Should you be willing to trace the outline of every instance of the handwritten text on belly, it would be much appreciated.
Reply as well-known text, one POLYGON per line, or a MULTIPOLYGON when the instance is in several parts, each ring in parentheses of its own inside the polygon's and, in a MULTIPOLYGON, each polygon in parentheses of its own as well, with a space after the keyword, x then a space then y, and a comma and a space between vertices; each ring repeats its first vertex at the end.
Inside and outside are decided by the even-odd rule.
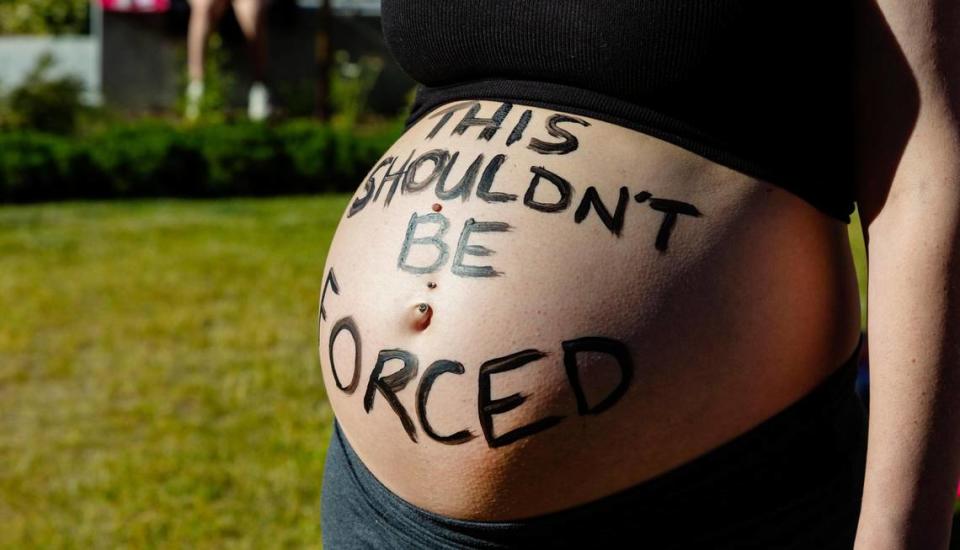
MULTIPOLYGON (((434 441, 457 446, 479 437, 477 433, 467 427, 451 433, 439 433, 428 420, 427 410, 434 383, 442 377, 477 376, 477 424, 488 447, 498 448, 555 426, 564 419, 564 415, 548 415, 503 433, 495 433, 494 418, 522 406, 529 396, 518 392, 494 399, 491 382, 502 373, 530 367, 557 352, 580 416, 598 414, 610 408, 626 394, 634 375, 634 363, 626 343, 606 335, 592 334, 560 342, 558 350, 528 348, 484 361, 475 369, 449 358, 435 360, 423 370, 416 352, 398 347, 379 350, 368 374, 363 375, 364 358, 360 326, 351 314, 329 321, 325 302, 328 290, 339 296, 342 290, 332 267, 328 271, 320 297, 320 325, 332 321, 326 345, 331 378, 338 391, 349 397, 361 389, 363 410, 369 415, 378 401, 389 405, 409 439, 416 443, 421 432, 434 441), (580 372, 591 367, 578 358, 587 353, 604 355, 617 365, 617 383, 599 395, 587 396, 580 372), (335 365, 334 347, 339 338, 341 345, 352 341, 353 364, 335 365), (402 392, 414 392, 415 411, 409 411, 396 396, 402 392), (386 375, 387 366, 400 365, 386 375)), ((385 209, 398 192, 404 195, 423 193, 431 188, 438 200, 466 202, 472 197, 490 204, 516 203, 537 212, 554 216, 573 208, 573 223, 582 224, 593 212, 610 233, 620 238, 628 204, 643 205, 662 217, 653 245, 660 254, 666 254, 671 234, 680 217, 697 218, 703 214, 690 203, 655 196, 644 190, 631 194, 626 185, 617 188, 616 207, 608 208, 596 187, 590 186, 580 195, 574 183, 543 165, 529 166, 529 182, 522 197, 497 189, 497 176, 508 157, 503 152, 488 158, 481 153, 467 163, 460 152, 436 147, 417 155, 414 149, 401 161, 399 156, 386 156, 370 171, 346 213, 349 219, 381 199, 385 209)), ((516 229, 505 221, 467 218, 459 229, 459 237, 448 242, 452 222, 438 202, 420 212, 411 212, 396 261, 396 269, 419 277, 447 268, 456 276, 478 278, 503 276, 503 272, 490 265, 477 265, 479 258, 492 255, 495 251, 470 241, 476 233, 504 233, 516 229)), ((476 140, 493 140, 514 106, 504 101, 489 118, 478 117, 482 104, 473 101, 453 105, 433 113, 429 118, 440 118, 427 136, 428 141, 447 128, 452 136, 463 136, 469 128, 480 127, 476 140), (459 122, 451 122, 459 112, 459 122)), ((571 115, 555 113, 548 117, 543 126, 553 141, 529 138, 525 147, 543 156, 570 155, 581 146, 573 130, 590 126, 590 122, 571 115)), ((506 136, 505 147, 521 143, 534 113, 527 108, 506 136)), ((418 331, 428 328, 432 306, 420 302, 415 324, 418 331)), ((436 281, 429 281, 426 287, 436 289, 436 281)))
MULTIPOLYGON (((595 335, 561 341, 562 360, 566 376, 577 403, 577 413, 581 416, 598 414, 610 408, 625 394, 633 377, 634 364, 627 346, 621 340, 595 335), (612 357, 619 367, 619 382, 601 399, 589 400, 581 382, 578 354, 590 352, 606 354, 612 357)), ((478 371, 478 422, 487 445, 492 448, 501 447, 554 426, 563 420, 564 416, 550 415, 499 435, 495 433, 493 419, 522 405, 528 396, 517 392, 502 398, 492 398, 492 378, 497 374, 522 368, 553 353, 530 348, 482 362, 478 371)), ((409 350, 393 348, 380 350, 375 363, 367 379, 363 395, 363 409, 369 414, 379 397, 387 403, 398 418, 403 429, 412 442, 418 442, 418 431, 410 414, 396 396, 418 375, 420 368, 418 356, 409 350), (385 366, 392 361, 399 361, 402 367, 388 375, 384 374, 385 366)), ((329 366, 336 388, 346 395, 353 395, 360 385, 363 360, 362 339, 356 321, 349 315, 338 319, 331 328, 328 342, 329 366), (347 336, 352 340, 354 362, 352 366, 341 366, 350 371, 349 381, 344 384, 334 360, 334 346, 338 338, 347 336)), ((451 445, 463 444, 477 437, 473 430, 463 429, 451 434, 438 434, 427 419, 428 399, 435 381, 444 374, 462 375, 467 371, 461 362, 441 358, 429 365, 423 373, 415 390, 416 415, 423 432, 432 440, 451 445)), ((320 323, 326 321, 326 311, 323 303, 328 287, 336 294, 341 293, 334 271, 330 268, 321 294, 320 323)))
MULTIPOLYGON (((386 156, 370 171, 363 184, 362 194, 353 200, 347 213, 348 219, 379 200, 384 188, 383 208, 388 206, 398 190, 403 195, 422 193, 432 186, 436 199, 467 201, 472 195, 487 203, 507 203, 519 201, 526 207, 538 212, 557 214, 565 211, 573 204, 577 189, 570 181, 542 165, 529 167, 530 179, 522 199, 517 194, 494 190, 497 175, 507 159, 507 154, 497 154, 488 160, 480 153, 468 164, 457 182, 451 185, 453 169, 464 164, 459 151, 437 148, 418 154, 413 149, 396 169, 400 156, 386 156), (549 188, 554 199, 543 199, 544 188, 549 188)), ((415 213, 411 216, 397 262, 398 269, 416 274, 431 273, 443 268, 450 256, 449 246, 443 239, 450 225, 448 218, 438 212, 415 213), (430 246, 436 249, 435 261, 425 265, 412 265, 408 259, 413 246, 430 246), (434 233, 426 236, 416 236, 420 226, 434 233)), ((426 138, 431 139, 446 127, 455 113, 466 110, 459 122, 452 127, 450 136, 462 136, 467 129, 477 126, 482 128, 476 139, 490 141, 498 132, 513 104, 504 102, 490 118, 477 117, 481 106, 480 102, 464 102, 434 112, 429 118, 440 118, 426 138)), ((466 277, 494 277, 503 273, 491 267, 463 264, 465 256, 483 256, 493 254, 489 248, 469 244, 471 233, 510 231, 510 225, 500 221, 485 221, 468 218, 461 229, 451 268, 454 274, 466 277)), ((601 222, 616 238, 621 236, 627 206, 631 201, 630 191, 623 185, 618 190, 616 205, 611 213, 596 187, 588 186, 574 210, 573 221, 579 225, 594 211, 601 222)), ((671 233, 680 216, 697 218, 703 214, 694 206, 685 202, 652 196, 647 190, 632 195, 633 203, 644 204, 663 217, 653 245, 661 253, 666 253, 671 233)), ((547 134, 562 141, 550 142, 533 137, 528 140, 527 148, 543 155, 566 155, 578 150, 579 141, 575 134, 559 124, 589 126, 588 121, 567 114, 555 113, 544 122, 547 134)), ((532 111, 527 109, 508 135, 505 144, 508 148, 521 140, 531 120, 532 111)))

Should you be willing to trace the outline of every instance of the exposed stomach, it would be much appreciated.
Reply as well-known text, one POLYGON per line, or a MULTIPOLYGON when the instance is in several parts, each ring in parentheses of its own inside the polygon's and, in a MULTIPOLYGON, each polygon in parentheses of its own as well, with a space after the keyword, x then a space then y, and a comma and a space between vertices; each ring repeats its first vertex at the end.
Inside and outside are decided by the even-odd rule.
POLYGON ((340 220, 325 264, 319 330, 321 367, 331 406, 350 444, 377 478, 397 495, 426 510, 456 518, 493 521, 524 518, 569 508, 648 480, 738 436, 800 398, 843 362, 854 349, 859 329, 859 305, 845 225, 782 189, 717 164, 656 138, 593 118, 525 105, 482 100, 443 105, 406 130, 361 183, 340 220))

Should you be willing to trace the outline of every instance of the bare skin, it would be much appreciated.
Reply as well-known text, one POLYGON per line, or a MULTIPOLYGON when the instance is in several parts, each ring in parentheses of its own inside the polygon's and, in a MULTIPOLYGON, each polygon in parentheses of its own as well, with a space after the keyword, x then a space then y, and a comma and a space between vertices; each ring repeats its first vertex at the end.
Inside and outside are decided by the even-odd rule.
POLYGON ((960 347, 957 342, 960 331, 960 166, 960 40, 960 9, 955 2, 932 0, 881 0, 863 3, 880 15, 894 46, 877 48, 879 32, 867 29, 860 52, 860 123, 863 138, 860 162, 859 200, 868 242, 871 387, 869 441, 863 500, 856 545, 857 550, 947 549, 950 538, 950 522, 960 468, 960 347))
MULTIPOLYGON (((190 0, 191 10, 188 32, 188 72, 191 80, 202 81, 208 40, 231 0, 190 0)), ((232 0, 235 15, 247 41, 249 54, 252 62, 254 81, 262 81, 266 74, 266 36, 264 30, 264 20, 266 0, 232 0)))
MULTIPOLYGON (((580 115, 560 126, 577 137, 576 150, 546 154, 528 146, 533 136, 549 145, 563 141, 545 131, 548 118, 562 112, 515 104, 491 140, 477 139, 482 128, 470 127, 461 135, 451 132, 463 109, 429 139, 440 118, 425 116, 383 155, 397 157, 394 172, 414 150, 413 158, 434 149, 460 152, 445 188, 459 181, 470 162, 482 153, 485 167, 496 154, 507 155, 486 196, 438 200, 434 181, 422 189, 395 193, 387 206, 388 182, 377 199, 342 217, 323 274, 335 273, 337 292, 326 288, 319 328, 320 357, 329 400, 349 442, 376 477, 403 499, 435 513, 473 521, 517 519, 569 508, 650 479, 738 436, 802 397, 851 356, 859 335, 859 304, 845 225, 783 189, 744 175, 645 134, 580 115), (633 362, 632 377, 616 401, 601 412, 583 414, 564 364, 562 342, 595 335, 624 344, 633 362), (549 427, 496 447, 482 426, 483 373, 492 360, 527 350, 545 353, 522 365, 487 376, 493 401, 521 392, 527 399, 513 408, 491 414, 493 439, 545 419, 557 418, 549 427), (377 386, 367 392, 381 350, 404 350, 418 358, 418 371, 394 391, 397 406, 409 416, 409 427, 377 386), (568 208, 546 213, 526 205, 525 194, 539 165, 566 179, 574 189, 568 208), (510 228, 471 233, 464 242, 491 250, 464 254, 459 265, 490 267, 497 275, 469 276, 455 268, 463 231, 477 222, 501 222, 510 228), (592 206, 578 223, 575 214, 591 186, 613 218, 622 187, 629 189, 621 223, 614 232, 592 206), (463 374, 448 372, 435 378, 424 411, 430 430, 417 415, 419 390, 429 366, 442 358, 461 363, 463 374), (421 223, 409 234, 412 216, 444 216, 447 257, 434 269, 419 274, 411 269, 433 267, 442 247, 434 241, 415 241, 403 256, 404 242, 436 236, 440 223, 421 223), (361 345, 356 387, 345 391, 354 377, 355 343, 346 329, 336 333, 330 355, 331 329, 347 315, 353 319, 361 345), (678 214, 665 243, 660 236, 666 215, 659 208, 679 203, 693 207, 700 215, 678 214), (507 146, 508 134, 528 108, 532 115, 524 137, 507 146), (458 445, 436 440, 428 431, 443 437, 466 429, 472 437, 458 445)), ((612 394, 624 378, 613 355, 593 351, 577 355, 579 380, 588 409, 612 394)), ((557 203, 560 192, 541 179, 534 198, 539 203, 557 203)), ((491 117, 503 103, 481 100, 478 117, 491 117)), ((400 359, 383 363, 379 381, 402 369, 400 359)), ((434 164, 425 160, 411 182, 427 181, 434 164)), ((360 204, 369 192, 362 182, 350 204, 360 204)), ((373 167, 371 177, 378 187, 387 169, 373 167)))

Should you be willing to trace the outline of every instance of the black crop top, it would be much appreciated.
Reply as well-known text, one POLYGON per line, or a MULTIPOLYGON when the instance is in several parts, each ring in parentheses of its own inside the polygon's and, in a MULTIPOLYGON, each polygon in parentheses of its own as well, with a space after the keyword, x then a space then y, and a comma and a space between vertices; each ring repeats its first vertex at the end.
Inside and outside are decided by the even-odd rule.
POLYGON ((418 82, 414 103, 405 123, 407 128, 432 109, 445 102, 466 98, 509 100, 588 116, 647 133, 717 162, 790 191, 831 216, 848 222, 853 209, 853 118, 852 109, 853 15, 849 0, 810 1, 762 0, 382 0, 382 26, 387 48, 405 72, 418 82))

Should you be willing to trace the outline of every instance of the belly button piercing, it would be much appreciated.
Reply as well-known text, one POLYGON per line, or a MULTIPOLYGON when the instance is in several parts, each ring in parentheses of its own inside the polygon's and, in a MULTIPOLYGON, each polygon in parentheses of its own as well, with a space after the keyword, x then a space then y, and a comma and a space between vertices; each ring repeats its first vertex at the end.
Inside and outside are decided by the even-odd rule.
POLYGON ((427 303, 420 303, 416 305, 417 314, 413 323, 413 329, 420 331, 424 330, 429 326, 432 316, 432 309, 427 303))
POLYGON ((431 281, 427 283, 428 288, 432 288, 431 289, 438 287, 437 286, 436 282, 431 281))
POLYGON ((432 206, 432 210, 435 212, 440 212, 442 208, 442 205, 439 203, 434 203, 432 206))

